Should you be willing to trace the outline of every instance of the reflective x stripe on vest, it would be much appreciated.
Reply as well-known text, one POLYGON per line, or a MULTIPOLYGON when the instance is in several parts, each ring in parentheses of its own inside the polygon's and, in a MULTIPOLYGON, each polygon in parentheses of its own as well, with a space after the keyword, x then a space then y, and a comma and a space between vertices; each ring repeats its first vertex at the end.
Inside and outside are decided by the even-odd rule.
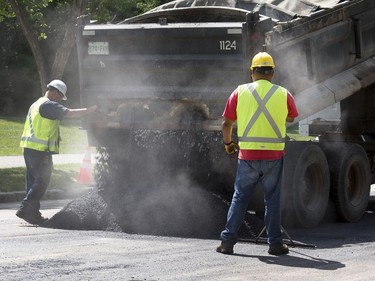
POLYGON ((242 137, 238 137, 240 141, 249 142, 261 142, 276 143, 280 143, 285 141, 277 125, 266 107, 266 104, 271 97, 278 88, 280 86, 273 85, 265 96, 263 101, 256 90, 252 84, 247 84, 248 87, 251 93, 252 93, 258 104, 258 108, 246 127, 242 137), (278 138, 273 138, 251 137, 247 136, 250 130, 256 121, 259 117, 261 113, 263 113, 276 134, 278 138))
POLYGON ((58 153, 59 149, 58 145, 59 131, 59 120, 53 120, 47 119, 42 117, 39 112, 39 107, 45 102, 49 100, 43 96, 33 104, 30 108, 27 117, 20 145, 22 147, 28 148, 41 151, 48 151, 58 153))
POLYGON ((41 105, 37 104, 34 103, 28 112, 28 115, 27 115, 29 123, 30 136, 29 137, 23 136, 21 138, 22 141, 29 141, 47 146, 48 148, 48 141, 36 138, 35 136, 34 127, 33 129, 32 115, 31 113, 35 106, 39 106, 41 105))

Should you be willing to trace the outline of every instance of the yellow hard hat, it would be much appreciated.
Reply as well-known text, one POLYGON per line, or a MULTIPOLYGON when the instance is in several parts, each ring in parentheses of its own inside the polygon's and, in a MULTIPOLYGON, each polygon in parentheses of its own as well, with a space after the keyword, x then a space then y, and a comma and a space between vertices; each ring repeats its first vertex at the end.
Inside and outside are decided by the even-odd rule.
POLYGON ((262 67, 270 67, 274 68, 275 66, 273 59, 267 52, 260 52, 254 56, 252 60, 252 63, 250 69, 253 70, 253 68, 262 67))

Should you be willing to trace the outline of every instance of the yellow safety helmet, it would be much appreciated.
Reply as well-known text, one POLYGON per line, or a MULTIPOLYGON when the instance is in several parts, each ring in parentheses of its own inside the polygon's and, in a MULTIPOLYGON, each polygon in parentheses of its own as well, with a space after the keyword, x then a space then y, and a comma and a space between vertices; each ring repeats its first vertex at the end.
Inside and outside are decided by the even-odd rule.
POLYGON ((252 60, 252 63, 250 69, 253 70, 254 68, 263 67, 270 67, 274 68, 275 66, 273 59, 267 52, 260 52, 254 56, 252 60))

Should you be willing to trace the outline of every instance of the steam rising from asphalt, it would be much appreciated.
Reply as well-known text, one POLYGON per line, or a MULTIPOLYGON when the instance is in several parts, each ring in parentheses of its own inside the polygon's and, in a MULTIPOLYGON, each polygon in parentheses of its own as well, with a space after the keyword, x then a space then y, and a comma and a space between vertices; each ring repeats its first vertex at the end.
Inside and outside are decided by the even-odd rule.
MULTIPOLYGON (((122 145, 115 144, 101 150, 101 154, 97 168, 97 180, 100 193, 114 214, 122 230, 126 232, 166 235, 210 237, 217 236, 224 226, 228 206, 212 195, 212 191, 223 192, 226 181, 220 181, 221 176, 210 174, 212 157, 209 156, 213 151, 208 148, 209 143, 199 143, 192 132, 183 131, 179 132, 173 131, 166 132, 139 130, 134 132, 129 132, 126 139, 122 137, 122 145)), ((206 138, 199 138, 201 142, 206 138)), ((210 137, 210 141, 216 139, 210 137)))

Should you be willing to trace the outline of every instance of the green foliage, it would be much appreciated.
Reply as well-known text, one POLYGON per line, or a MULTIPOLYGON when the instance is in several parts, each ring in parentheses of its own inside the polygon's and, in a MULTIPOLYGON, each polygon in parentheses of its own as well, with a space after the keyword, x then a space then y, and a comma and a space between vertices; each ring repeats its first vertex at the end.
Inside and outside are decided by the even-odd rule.
MULTIPOLYGON (((53 0, 17 0, 18 5, 25 7, 27 13, 29 17, 31 23, 39 32, 39 39, 45 39, 45 31, 48 27, 48 23, 44 19, 44 11, 53 0)), ((15 14, 11 7, 9 0, 5 0, 0 3, 0 22, 6 18, 15 18, 15 14)))
POLYGON ((89 2, 88 12, 91 16, 91 18, 96 20, 100 23, 104 23, 109 22, 113 23, 121 21, 130 16, 136 15, 138 12, 136 0, 93 0, 89 2))
POLYGON ((19 4, 20 3, 22 2, 26 9, 30 17, 31 21, 31 22, 34 26, 36 30, 38 30, 39 39, 46 39, 47 37, 46 33, 49 27, 49 24, 45 21, 44 16, 45 9, 52 0, 24 0, 22 1, 18 0, 19 4))
POLYGON ((8 1, 0 1, 0 22, 7 18, 15 18, 15 14, 12 10, 10 6, 7 2, 8 1))
POLYGON ((69 18, 71 12, 72 0, 68 1, 64 0, 57 1, 49 0, 50 4, 43 9, 43 15, 44 21, 47 25, 48 28, 42 30, 46 33, 46 38, 52 40, 48 40, 48 43, 51 44, 53 50, 57 49, 58 45, 66 30, 67 22, 69 18))
MULTIPOLYGON (((2 35, 0 39, 0 112, 3 114, 20 114, 25 111, 34 99, 41 94, 38 73, 34 59, 28 43, 25 38, 15 17, 15 13, 10 9, 9 1, 2 1, 0 5, 0 13, 2 16, 0 20, 0 31, 2 35)), ((35 25, 38 31, 38 35, 39 39, 45 38, 47 26, 43 19, 43 11, 49 1, 41 1, 37 0, 31 1, 22 0, 17 3, 25 5, 26 10, 30 13, 30 22, 35 25)))
MULTIPOLYGON (((30 48, 17 21, 16 16, 9 3, 14 0, 0 1, 0 114, 23 114, 32 102, 43 93, 40 85, 38 71, 30 48)), ((50 69, 57 49, 61 44, 61 39, 65 32, 72 5, 74 0, 17 0, 18 4, 24 6, 30 18, 31 23, 38 37, 47 61, 46 70, 50 69)), ((140 14, 169 1, 165 0, 90 0, 86 12, 92 19, 96 19, 100 22, 119 22, 127 18, 140 14)), ((69 103, 76 100, 76 104, 70 106, 77 107, 79 99, 78 95, 77 62, 76 56, 72 54, 63 78, 69 86, 69 103)))
POLYGON ((106 22, 114 23, 121 22, 127 18, 135 16, 148 11, 157 6, 165 3, 170 1, 164 0, 91 0, 89 3, 88 12, 91 16, 91 18, 96 20, 100 23, 108 23, 106 22))
POLYGON ((167 0, 145 0, 141 1, 137 1, 137 6, 141 14, 142 13, 146 12, 156 7, 171 1, 167 0))

